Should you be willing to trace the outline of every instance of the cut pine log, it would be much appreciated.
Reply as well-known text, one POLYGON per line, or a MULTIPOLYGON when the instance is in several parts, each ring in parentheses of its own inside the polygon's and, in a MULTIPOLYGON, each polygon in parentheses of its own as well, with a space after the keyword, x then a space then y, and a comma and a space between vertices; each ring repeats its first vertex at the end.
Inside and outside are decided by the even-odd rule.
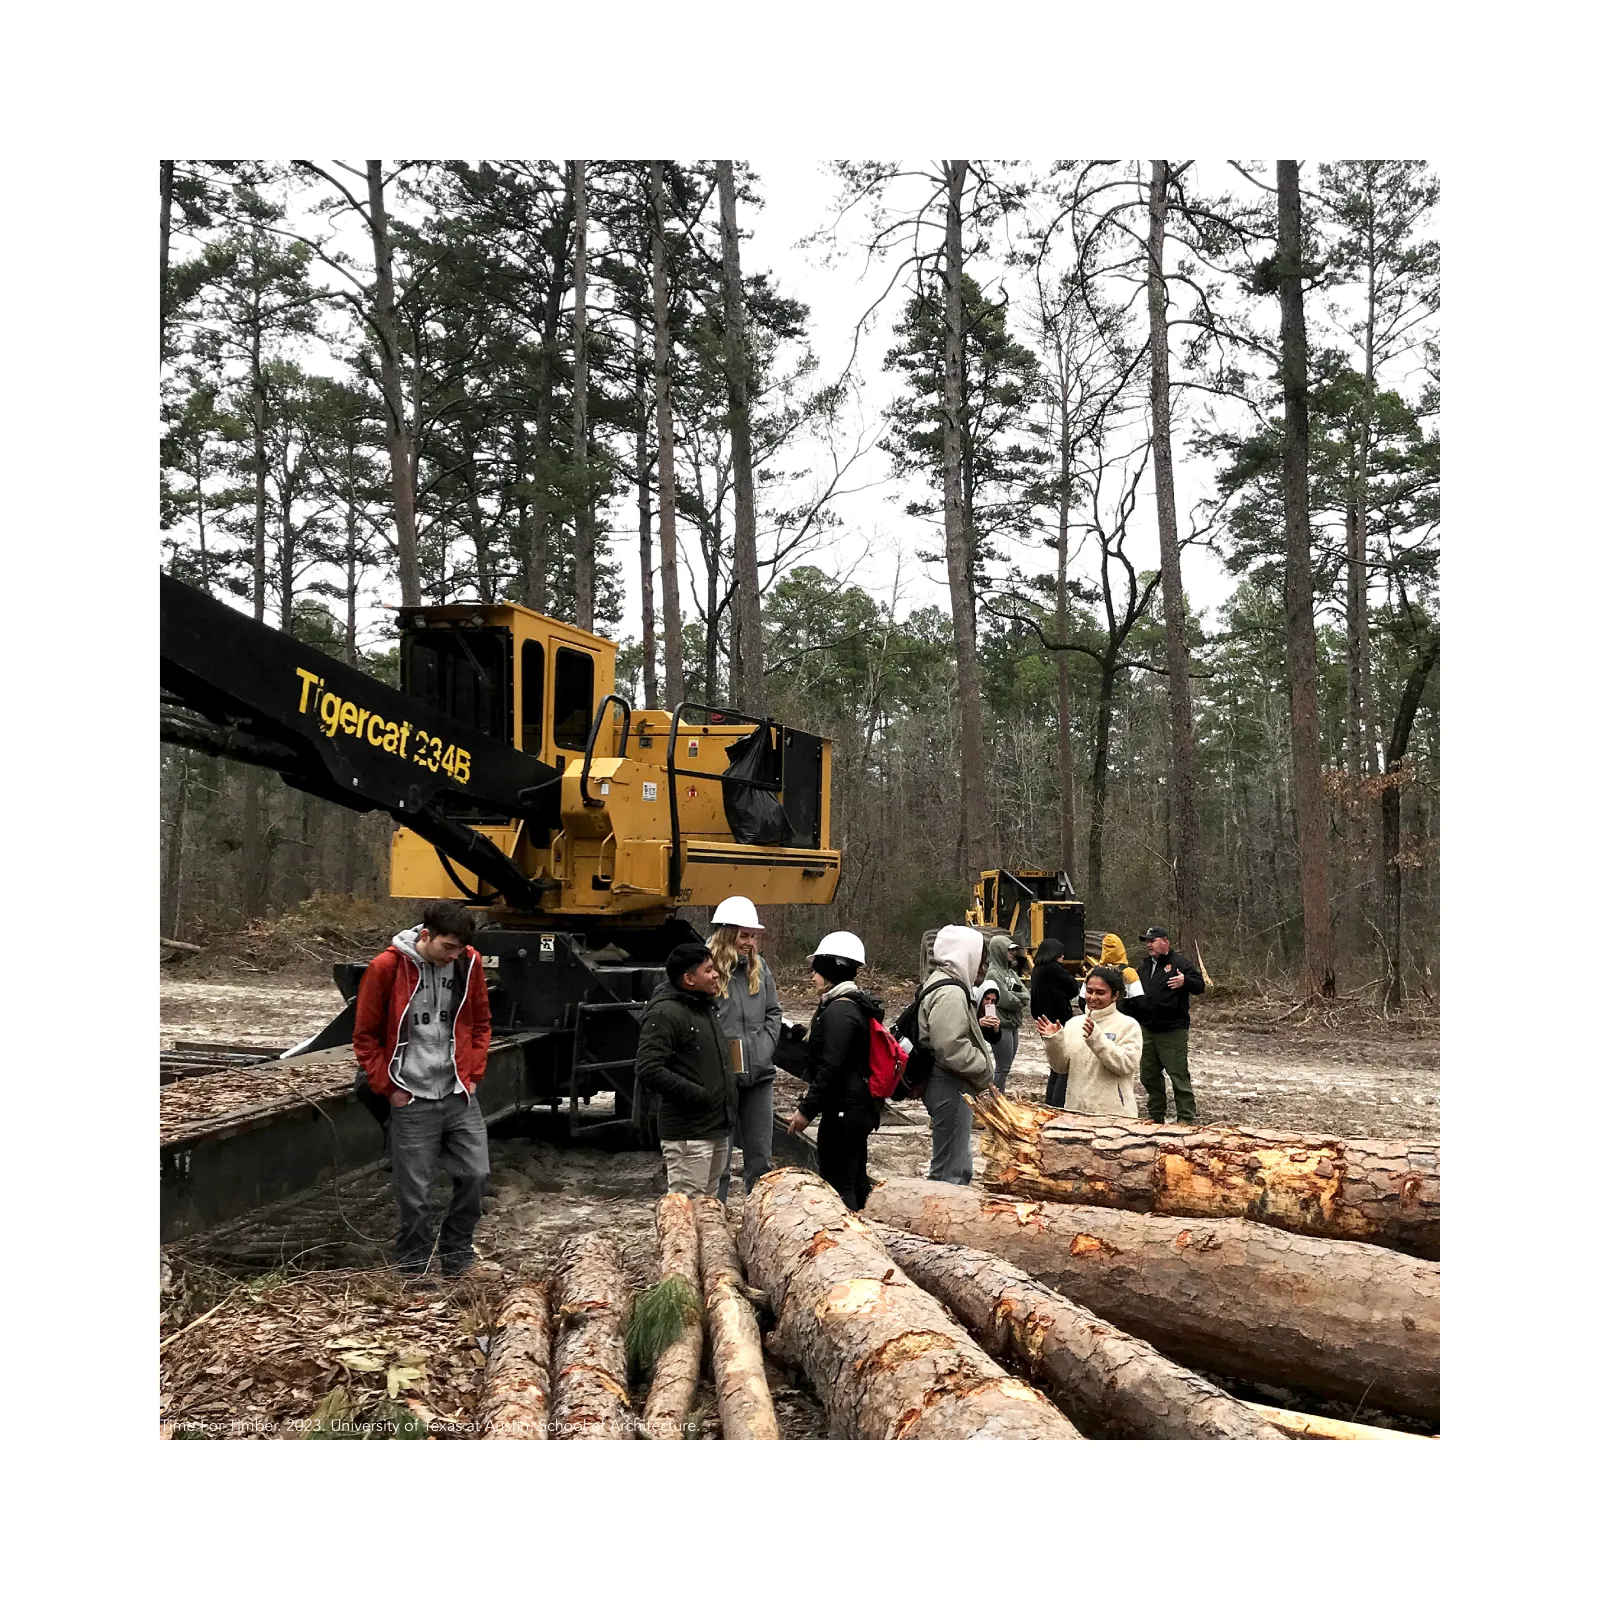
POLYGON ((895 1178, 874 1188, 865 1215, 925 1237, 987 1249, 1172 1359, 1207 1373, 1299 1388, 1326 1398, 1436 1422, 1439 1408, 1439 1265, 1369 1245, 1299 1236, 1241 1219, 1186 1220, 998 1196, 956 1185, 895 1178))
POLYGON ((616 1243, 601 1233, 574 1236, 562 1246, 552 1287, 554 1307, 553 1397, 549 1429, 550 1438, 620 1439, 637 1437, 636 1419, 630 1408, 623 1330, 630 1302, 616 1243))
POLYGON ((773 1169, 746 1198, 739 1244, 753 1280, 771 1294, 779 1316, 773 1348, 806 1374, 823 1405, 832 1438, 920 1439, 997 1438, 1076 1439, 1080 1433, 1042 1394, 1008 1373, 976 1344, 943 1306, 895 1265, 874 1230, 854 1216, 822 1178, 800 1169, 773 1169))
POLYGON ((1273 1426, 1282 1436, 1299 1439, 1421 1440, 1426 1441, 1435 1437, 1355 1423, 1249 1402, 1250 1407, 1273 1426))
POLYGON ((515 1285, 502 1302, 496 1318, 498 1330, 492 1341, 485 1368, 483 1398, 477 1411, 481 1438, 545 1439, 548 1435, 550 1380, 550 1323, 547 1284, 539 1282, 515 1285))
MULTIPOLYGON (((644 1411, 644 1436, 654 1439, 682 1439, 685 1419, 699 1381, 703 1347, 703 1329, 698 1313, 687 1319, 680 1333, 657 1358, 644 1411)), ((661 1259, 661 1281, 677 1276, 700 1296, 700 1255, 695 1216, 690 1196, 670 1192, 657 1203, 656 1222, 661 1259)))
POLYGON ((781 1435, 767 1380, 757 1316, 748 1299, 732 1235, 723 1206, 713 1197, 698 1197, 692 1202, 699 1238, 701 1285, 710 1333, 719 1418, 723 1439, 779 1439, 781 1435))
POLYGON ((1068 1113, 985 1093, 974 1101, 974 1115, 985 1127, 986 1189, 1021 1197, 1177 1216, 1240 1217, 1309 1236, 1354 1240, 1438 1260, 1440 1229, 1440 1168, 1438 1143, 1352 1139, 1248 1127, 1174 1125, 1068 1113))
POLYGON ((937 1242, 879 1223, 878 1230, 896 1264, 955 1313, 987 1352, 1026 1375, 1053 1399, 1086 1436, 1117 1438, 1282 1438, 1281 1432, 1241 1401, 1038 1282, 1001 1257, 968 1246, 937 1242))

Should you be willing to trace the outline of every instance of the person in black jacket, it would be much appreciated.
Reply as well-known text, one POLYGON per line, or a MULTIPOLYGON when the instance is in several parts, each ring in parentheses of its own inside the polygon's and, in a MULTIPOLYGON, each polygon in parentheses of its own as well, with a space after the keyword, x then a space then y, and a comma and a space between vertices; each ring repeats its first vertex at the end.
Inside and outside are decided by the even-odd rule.
MULTIPOLYGON (((1074 967, 1065 956, 1065 947, 1058 939, 1044 939, 1035 954, 1029 1010, 1035 1019, 1063 1025, 1071 1018, 1080 985, 1074 967)), ((1067 1090, 1067 1074, 1051 1070, 1046 1088, 1046 1104, 1058 1108, 1064 1107, 1067 1090)))
POLYGON ((729 1158, 730 1138, 737 1114, 738 1091, 728 1044, 717 1015, 718 975, 710 949, 698 943, 675 946, 666 959, 666 982, 657 987, 642 1018, 634 1065, 637 1084, 659 1096, 657 1120, 667 1172, 668 1192, 713 1195, 729 1158))
POLYGON ((813 988, 821 995, 809 1032, 812 1081, 787 1127, 797 1135, 817 1117, 818 1171, 854 1212, 864 1208, 870 1189, 867 1167, 867 1141, 878 1126, 880 1107, 871 1095, 869 1080, 869 1018, 883 1019, 883 1009, 876 997, 859 988, 854 980, 865 960, 864 946, 855 935, 836 931, 823 938, 811 960, 813 988))
POLYGON ((1167 929, 1154 925, 1139 936, 1148 951, 1136 970, 1144 994, 1127 1008, 1140 1024, 1144 1036, 1139 1078, 1148 1098, 1150 1121, 1165 1122, 1167 1103, 1164 1076, 1171 1079, 1177 1122, 1195 1123, 1196 1111, 1188 1064, 1189 995, 1205 993, 1205 983, 1195 965, 1172 949, 1167 929))

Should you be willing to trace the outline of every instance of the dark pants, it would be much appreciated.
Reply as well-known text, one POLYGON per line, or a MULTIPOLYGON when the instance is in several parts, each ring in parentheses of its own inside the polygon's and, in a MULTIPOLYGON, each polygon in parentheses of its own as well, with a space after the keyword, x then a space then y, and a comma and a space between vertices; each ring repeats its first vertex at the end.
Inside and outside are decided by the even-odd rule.
POLYGON ((839 1194, 849 1209, 858 1211, 864 1208, 870 1189, 867 1167, 868 1138, 878 1125, 878 1108, 850 1106, 842 1111, 823 1111, 816 1124, 819 1173, 839 1194))
POLYGON ((964 1097, 971 1084, 935 1065, 923 1097, 929 1115, 932 1146, 929 1179, 961 1185, 970 1184, 973 1173, 973 1161, 971 1148, 972 1112, 964 1097))
POLYGON ((1166 1094, 1163 1074, 1171 1079, 1175 1106, 1175 1117, 1178 1122, 1195 1123, 1196 1111, 1188 1065, 1188 1029, 1161 1032, 1144 1031, 1140 1070, 1140 1079, 1148 1098, 1150 1119, 1157 1122, 1166 1121, 1166 1094))
MULTIPOLYGON (((773 1078, 764 1083, 747 1089, 742 1083, 739 1088, 738 1118, 732 1140, 742 1152, 744 1189, 747 1194, 770 1168, 774 1126, 773 1115, 773 1078)), ((718 1200, 727 1203, 730 1175, 726 1166, 718 1186, 718 1200)))
POLYGON ((1066 1073, 1059 1073, 1052 1070, 1049 1074, 1046 1088, 1045 1105, 1064 1109, 1070 1076, 1066 1073))
POLYGON ((436 1224, 429 1205, 429 1191, 440 1166, 452 1179, 452 1195, 438 1230, 439 1257, 446 1273, 463 1272, 472 1262, 472 1241, 490 1171, 487 1130, 476 1098, 454 1093, 437 1100, 416 1099, 393 1109, 390 1121, 393 1180, 399 1216, 399 1230, 395 1250, 396 1264, 403 1273, 424 1271, 432 1254, 436 1224))
POLYGON ((1019 1031, 1016 1027, 1003 1027, 990 1039, 994 1062, 994 1086, 997 1092, 1003 1092, 1018 1049, 1019 1031))

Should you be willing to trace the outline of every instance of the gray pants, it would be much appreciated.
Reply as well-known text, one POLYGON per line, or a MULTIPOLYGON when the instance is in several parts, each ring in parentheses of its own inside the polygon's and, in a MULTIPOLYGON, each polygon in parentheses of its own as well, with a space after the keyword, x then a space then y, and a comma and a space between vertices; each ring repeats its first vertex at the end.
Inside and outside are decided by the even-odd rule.
POLYGON ((1003 1027, 990 1040, 994 1061, 994 1088, 1002 1093, 1018 1050, 1019 1030, 1014 1027, 1003 1027))
POLYGON ((472 1241, 490 1171, 486 1126, 476 1097, 453 1093, 437 1100, 415 1099, 392 1109, 390 1121, 392 1173, 399 1219, 395 1258, 402 1272, 424 1271, 432 1255, 437 1225, 439 1258, 446 1272, 463 1272, 472 1262, 472 1241), (429 1202, 429 1191, 440 1166, 452 1179, 452 1195, 441 1223, 436 1224, 429 1202))
MULTIPOLYGON (((764 1083, 747 1089, 742 1083, 739 1088, 738 1119, 732 1140, 743 1153, 743 1181, 746 1194, 770 1168, 773 1134, 773 1092, 775 1080, 769 1079, 764 1083)), ((718 1198, 725 1203, 728 1197, 730 1170, 725 1166, 718 1187, 718 1198)))
POLYGON ((661 1145, 666 1169, 667 1192, 699 1196, 710 1195, 720 1179, 726 1172, 730 1145, 728 1135, 714 1140, 662 1140, 661 1145))
POLYGON ((962 1185, 970 1184, 973 1172, 971 1145, 972 1113, 963 1096, 969 1087, 963 1080, 936 1066, 924 1093, 924 1102, 929 1114, 932 1131, 932 1159, 929 1171, 929 1179, 962 1185))

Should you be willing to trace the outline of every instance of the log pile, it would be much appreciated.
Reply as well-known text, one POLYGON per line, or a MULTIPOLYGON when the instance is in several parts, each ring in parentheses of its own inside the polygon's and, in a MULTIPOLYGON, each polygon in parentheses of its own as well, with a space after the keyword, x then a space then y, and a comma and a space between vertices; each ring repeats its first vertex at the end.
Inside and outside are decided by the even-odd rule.
POLYGON ((865 1216, 932 1240, 959 1243, 990 1251, 1170 1358, 1204 1372, 1286 1386, 1354 1405, 1368 1404, 1405 1416, 1436 1423, 1439 1407, 1439 1268, 1436 1264, 1365 1244, 1303 1237, 1241 1218, 1194 1221, 1094 1207, 996 1197, 970 1188, 912 1179, 891 1179, 873 1189, 865 1216))
POLYGON ((657 1204, 656 1223, 661 1259, 661 1283, 675 1278, 688 1287, 696 1303, 694 1314, 686 1317, 678 1335, 656 1359, 644 1412, 645 1435, 654 1439, 682 1439, 686 1415, 699 1382, 703 1343, 702 1323, 698 1305, 700 1294, 700 1254, 695 1215, 690 1197, 669 1192, 657 1204))
POLYGON ((515 1286, 502 1303, 496 1317, 497 1331, 491 1343, 478 1413, 480 1434, 484 1438, 545 1439, 548 1435, 550 1392, 550 1323, 547 1284, 538 1282, 515 1286))
POLYGON ((623 1330, 630 1301, 617 1244, 603 1234, 591 1233, 572 1237, 561 1248, 552 1287, 554 1307, 553 1393, 548 1436, 558 1439, 621 1439, 637 1437, 637 1421, 630 1407, 623 1330))
POLYGON ((854 1216, 825 1181, 801 1169, 774 1169, 760 1181, 745 1202, 740 1250, 754 1282, 771 1295, 778 1317, 773 1350, 805 1373, 824 1407, 832 1437, 902 1439, 1005 1438, 1075 1439, 1080 1433, 1043 1395, 1002 1368, 976 1344, 935 1298, 916 1285, 890 1258, 874 1230, 854 1216))
POLYGON ((986 1092, 973 1102, 975 1116, 985 1128, 986 1188, 1025 1198, 1104 1206, 1171 1216, 1244 1218, 1310 1236, 1358 1241, 1438 1260, 1440 1228, 1440 1171, 1438 1143, 1352 1139, 1245 1127, 1173 1125, 1060 1112, 986 1092))
POLYGON ((713 1197, 698 1197, 692 1202, 698 1232, 702 1295, 711 1336, 712 1358, 722 1438, 778 1440, 780 1431, 766 1376, 759 1325, 747 1295, 734 1243, 723 1206, 713 1197))
POLYGON ((897 1266, 951 1309, 987 1352, 1023 1371, 1061 1407, 1085 1436, 1133 1438, 1280 1438, 1280 1431, 1242 1402, 1133 1337, 1041 1285, 1012 1264, 988 1252, 961 1245, 937 1242, 882 1224, 878 1230, 897 1266))

